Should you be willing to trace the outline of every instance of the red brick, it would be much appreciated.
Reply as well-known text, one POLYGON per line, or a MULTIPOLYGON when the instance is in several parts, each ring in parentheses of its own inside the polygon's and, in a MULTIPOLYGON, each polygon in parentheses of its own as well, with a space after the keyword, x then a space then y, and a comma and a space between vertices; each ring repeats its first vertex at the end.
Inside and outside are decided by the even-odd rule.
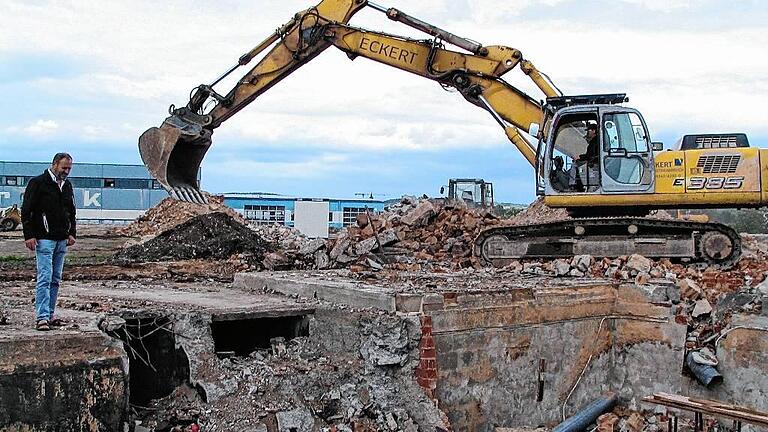
POLYGON ((435 346, 433 337, 429 335, 425 335, 427 336, 422 336, 422 337, 419 344, 419 348, 423 350, 424 349, 433 349, 435 346))
POLYGON ((430 326, 425 326, 423 327, 422 328, 422 337, 427 336, 432 336, 432 327, 430 326))
POLYGON ((416 373, 417 378, 427 379, 432 380, 436 380, 438 375, 438 374, 436 369, 418 369, 417 368, 416 373))
POLYGON ((436 350, 433 348, 426 349, 426 348, 421 350, 420 357, 422 359, 436 359, 436 350))
POLYGON ((432 317, 428 315, 422 315, 420 319, 421 319, 421 325, 423 326, 427 326, 431 327, 432 325, 432 317))
POLYGON ((436 359, 428 359, 422 358, 420 361, 419 368, 426 369, 437 369, 437 364, 436 359))

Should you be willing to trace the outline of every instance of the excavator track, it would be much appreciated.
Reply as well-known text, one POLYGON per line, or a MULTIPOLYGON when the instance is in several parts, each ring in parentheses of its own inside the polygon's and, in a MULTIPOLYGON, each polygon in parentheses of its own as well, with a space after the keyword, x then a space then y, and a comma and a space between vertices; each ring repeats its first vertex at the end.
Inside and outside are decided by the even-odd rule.
POLYGON ((587 254, 597 257, 615 257, 637 253, 650 258, 688 259, 726 269, 735 266, 741 255, 741 238, 735 230, 723 224, 625 217, 621 218, 590 218, 529 225, 490 228, 481 232, 475 240, 474 255, 487 265, 502 267, 515 259, 551 259, 587 254))

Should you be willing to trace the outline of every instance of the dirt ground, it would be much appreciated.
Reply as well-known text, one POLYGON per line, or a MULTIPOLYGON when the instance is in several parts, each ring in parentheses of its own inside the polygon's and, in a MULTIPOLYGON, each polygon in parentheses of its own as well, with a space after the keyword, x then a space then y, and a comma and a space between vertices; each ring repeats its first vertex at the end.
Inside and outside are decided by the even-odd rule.
MULTIPOLYGON (((112 256, 126 246, 140 242, 141 237, 122 235, 113 227, 101 225, 79 225, 77 243, 69 248, 65 261, 64 280, 132 280, 148 278, 169 280, 181 282, 203 280, 231 281, 235 272, 245 269, 247 265, 239 260, 196 260, 115 264, 111 263, 112 256)), ((0 281, 29 281, 35 278, 35 257, 34 252, 27 250, 23 242, 23 233, 19 230, 0 233, 0 281)))

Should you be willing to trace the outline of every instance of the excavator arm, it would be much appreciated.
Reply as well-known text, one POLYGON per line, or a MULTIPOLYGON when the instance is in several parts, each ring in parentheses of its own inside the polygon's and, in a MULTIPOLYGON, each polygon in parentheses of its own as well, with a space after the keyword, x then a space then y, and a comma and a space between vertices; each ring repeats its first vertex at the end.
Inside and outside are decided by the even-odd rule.
POLYGON ((554 85, 515 49, 502 46, 485 46, 435 27, 392 8, 388 9, 364 0, 323 0, 319 5, 300 13, 239 59, 238 63, 211 84, 198 86, 186 106, 178 109, 171 106, 170 115, 159 128, 150 128, 138 139, 142 159, 152 175, 163 185, 174 198, 194 202, 205 202, 198 188, 197 171, 210 145, 213 130, 284 78, 332 45, 343 51, 352 59, 361 56, 436 81, 445 87, 456 88, 467 101, 490 112, 529 163, 535 165, 535 148, 519 131, 529 132, 530 124, 543 124, 545 114, 538 102, 500 78, 518 65, 547 97, 561 95, 554 85), (433 40, 416 40, 350 26, 346 22, 366 5, 384 13, 387 17, 434 36, 433 40), (266 49, 270 49, 237 83, 226 95, 221 95, 212 88, 238 68, 247 65, 266 49), (443 43, 449 43, 470 52, 464 53, 446 49, 443 43))

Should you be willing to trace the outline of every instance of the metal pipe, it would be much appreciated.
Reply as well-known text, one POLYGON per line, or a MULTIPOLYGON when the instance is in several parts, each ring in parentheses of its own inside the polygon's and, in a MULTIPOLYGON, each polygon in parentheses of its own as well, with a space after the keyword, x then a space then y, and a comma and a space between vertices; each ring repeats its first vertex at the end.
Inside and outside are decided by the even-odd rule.
POLYGON ((701 384, 708 388, 712 385, 720 383, 723 381, 723 377, 713 366, 696 363, 693 358, 690 351, 686 358, 686 364, 690 370, 701 384))
POLYGON ((399 22, 426 33, 432 36, 441 38, 449 43, 464 49, 474 54, 484 56, 488 54, 488 50, 479 43, 459 36, 411 16, 395 8, 387 8, 368 1, 367 5, 378 11, 385 13, 389 19, 399 22))
POLYGON ((518 149, 521 153, 532 166, 536 167, 536 147, 524 137, 520 133, 517 127, 510 125, 503 119, 499 113, 495 111, 486 98, 482 95, 478 95, 478 99, 481 103, 492 115, 495 120, 503 127, 508 138, 518 149))
POLYGON ((219 77, 210 85, 211 87, 217 84, 238 68, 247 64, 257 55, 263 51, 275 42, 280 39, 281 32, 285 32, 287 28, 295 24, 295 19, 291 19, 288 23, 282 26, 281 28, 274 32, 258 45, 248 52, 242 55, 238 60, 238 64, 234 65, 227 71, 219 77))
POLYGON ((584 408, 581 411, 567 419, 554 428, 552 432, 580 432, 584 430, 590 425, 594 423, 599 416, 613 409, 619 399, 616 393, 607 393, 584 408))

